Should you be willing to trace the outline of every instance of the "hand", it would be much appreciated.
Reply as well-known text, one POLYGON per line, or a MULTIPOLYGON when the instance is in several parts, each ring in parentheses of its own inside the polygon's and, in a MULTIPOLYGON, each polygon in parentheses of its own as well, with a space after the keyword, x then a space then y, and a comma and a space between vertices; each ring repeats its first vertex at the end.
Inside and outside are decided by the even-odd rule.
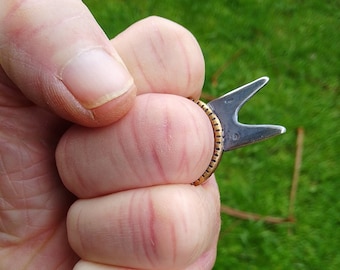
POLYGON ((180 26, 164 19, 152 17, 137 23, 111 41, 107 39, 83 4, 77 0, 41 1, 6 1, 0 13, 0 139, 0 219, 0 269, 70 269, 75 265, 74 269, 211 269, 215 259, 219 225, 219 197, 216 182, 212 179, 204 185, 196 187, 188 184, 200 176, 209 163, 213 149, 213 136, 209 121, 202 110, 185 97, 198 98, 203 84, 204 64, 200 49, 192 35, 180 26), (77 124, 69 128, 71 121, 77 124))

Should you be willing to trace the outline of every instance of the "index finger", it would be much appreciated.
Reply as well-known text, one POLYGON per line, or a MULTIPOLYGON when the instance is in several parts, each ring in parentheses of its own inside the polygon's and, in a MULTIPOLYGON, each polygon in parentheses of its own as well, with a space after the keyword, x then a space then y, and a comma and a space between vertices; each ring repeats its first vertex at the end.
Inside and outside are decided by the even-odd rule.
POLYGON ((188 30, 176 23, 160 17, 152 16, 138 22, 134 24, 111 41, 113 45, 123 60, 134 79, 137 88, 138 94, 151 93, 162 93, 173 94, 196 99, 200 96, 203 87, 205 70, 203 54, 196 39, 188 30))

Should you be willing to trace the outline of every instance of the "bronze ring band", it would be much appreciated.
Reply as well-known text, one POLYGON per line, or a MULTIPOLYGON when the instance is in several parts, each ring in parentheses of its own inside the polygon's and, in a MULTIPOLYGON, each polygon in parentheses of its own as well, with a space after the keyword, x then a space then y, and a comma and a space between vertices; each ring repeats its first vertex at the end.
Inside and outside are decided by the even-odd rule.
POLYGON ((199 100, 192 100, 202 108, 209 118, 213 129, 214 135, 214 150, 212 158, 207 168, 201 177, 200 177, 195 181, 192 184, 196 186, 201 184, 203 183, 213 174, 217 167, 221 159, 223 151, 223 131, 222 126, 219 119, 218 118, 210 108, 203 102, 199 100))

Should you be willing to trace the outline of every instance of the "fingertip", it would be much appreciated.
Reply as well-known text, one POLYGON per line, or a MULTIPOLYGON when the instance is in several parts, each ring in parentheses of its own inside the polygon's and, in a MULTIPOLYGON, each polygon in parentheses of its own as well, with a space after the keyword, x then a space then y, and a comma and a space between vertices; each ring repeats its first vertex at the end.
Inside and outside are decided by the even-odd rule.
POLYGON ((128 111, 130 110, 134 103, 136 95, 136 87, 132 86, 129 91, 121 96, 114 99, 96 108, 92 109, 92 112, 95 120, 93 123, 93 127, 100 126, 105 126, 117 121, 127 114, 128 111))
POLYGON ((67 90, 53 91, 46 93, 42 106, 46 107, 53 112, 66 120, 79 125, 87 127, 102 127, 114 123, 124 116, 132 107, 136 96, 136 88, 134 85, 125 94, 97 107, 98 108, 88 109, 84 108, 67 90))
POLYGON ((111 43, 116 49, 134 78, 138 90, 138 94, 151 93, 165 93, 178 95, 186 97, 197 98, 200 96, 204 81, 204 77, 205 69, 203 53, 196 39, 192 33, 181 25, 167 19, 156 16, 150 16, 135 23, 112 40, 111 43))

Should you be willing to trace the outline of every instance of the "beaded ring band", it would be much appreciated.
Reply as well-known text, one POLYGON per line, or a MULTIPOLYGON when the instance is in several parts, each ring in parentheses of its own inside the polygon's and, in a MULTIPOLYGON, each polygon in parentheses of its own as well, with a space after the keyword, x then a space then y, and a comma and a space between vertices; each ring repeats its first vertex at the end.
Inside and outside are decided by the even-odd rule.
POLYGON ((193 100, 194 102, 202 108, 209 118, 213 129, 214 135, 214 150, 212 158, 207 168, 202 175, 197 180, 192 183, 193 185, 197 186, 203 183, 213 174, 217 167, 221 159, 223 152, 223 131, 221 123, 217 116, 214 113, 205 103, 200 100, 193 100))

